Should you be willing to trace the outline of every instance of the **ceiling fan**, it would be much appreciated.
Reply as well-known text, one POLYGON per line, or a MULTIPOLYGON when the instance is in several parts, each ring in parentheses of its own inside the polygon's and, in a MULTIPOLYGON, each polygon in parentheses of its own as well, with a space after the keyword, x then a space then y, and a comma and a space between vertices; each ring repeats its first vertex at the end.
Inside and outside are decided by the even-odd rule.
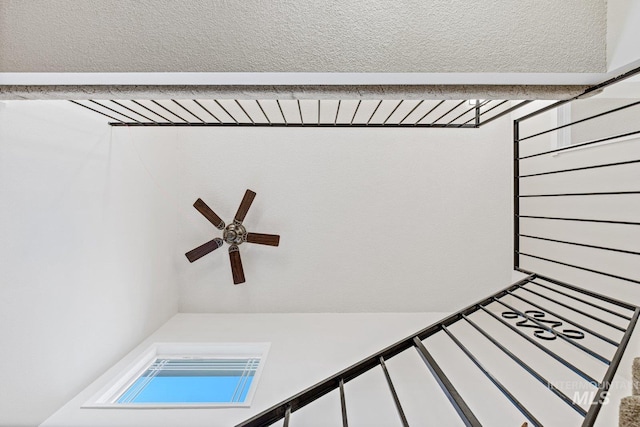
POLYGON ((279 246, 280 235, 253 233, 248 232, 242 223, 257 193, 247 189, 236 213, 233 222, 225 226, 225 224, 217 214, 203 201, 199 197, 193 206, 218 229, 223 230, 223 238, 218 237, 190 251, 185 254, 189 262, 193 262, 213 251, 221 247, 225 242, 229 244, 229 254, 234 284, 245 283, 245 278, 238 246, 245 242, 273 246, 279 246))

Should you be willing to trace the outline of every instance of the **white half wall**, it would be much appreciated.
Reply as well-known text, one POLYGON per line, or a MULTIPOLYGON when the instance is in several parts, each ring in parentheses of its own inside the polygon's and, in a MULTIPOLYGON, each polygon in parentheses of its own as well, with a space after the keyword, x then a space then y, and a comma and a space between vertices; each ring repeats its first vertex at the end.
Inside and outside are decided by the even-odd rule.
POLYGON ((0 102, 0 325, 0 426, 34 426, 40 423, 177 312, 175 266, 175 193, 167 182, 162 182, 163 193, 158 192, 158 183, 150 179, 147 170, 154 170, 156 179, 174 177, 173 159, 176 146, 150 141, 130 141, 115 134, 99 116, 66 102, 0 102))

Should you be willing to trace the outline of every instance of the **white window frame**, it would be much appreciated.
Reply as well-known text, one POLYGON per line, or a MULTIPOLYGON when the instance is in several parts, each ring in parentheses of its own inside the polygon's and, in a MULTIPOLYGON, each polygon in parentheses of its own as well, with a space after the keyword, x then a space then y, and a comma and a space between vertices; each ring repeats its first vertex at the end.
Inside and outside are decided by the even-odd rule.
POLYGON ((162 408, 211 408, 250 407, 270 348, 270 343, 154 343, 132 362, 86 402, 81 408, 145 409, 162 408), (260 360, 244 402, 196 403, 117 403, 119 398, 156 360, 156 359, 169 358, 175 359, 182 358, 188 359, 211 358, 256 358, 260 360))
MULTIPOLYGON (((552 134, 555 138, 555 143, 553 148, 561 148, 573 145, 572 138, 572 126, 568 126, 557 130, 554 134, 552 134)), ((571 104, 570 102, 557 107, 556 123, 556 127, 565 125, 571 123, 571 104)))

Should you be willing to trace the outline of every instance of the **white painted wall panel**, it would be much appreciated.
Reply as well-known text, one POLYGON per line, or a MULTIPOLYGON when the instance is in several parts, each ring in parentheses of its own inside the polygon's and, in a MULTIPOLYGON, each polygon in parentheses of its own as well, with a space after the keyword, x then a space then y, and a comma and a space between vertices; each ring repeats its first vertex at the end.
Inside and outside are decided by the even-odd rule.
MULTIPOLYGON (((279 248, 245 244, 240 247, 247 283, 233 287, 226 247, 190 264, 182 256, 176 260, 180 283, 180 312, 404 312, 453 310, 493 292, 510 279, 511 201, 510 123, 505 118, 480 129, 349 129, 203 128, 179 129, 170 137, 178 139, 181 159, 179 217, 180 234, 179 251, 185 252, 221 234, 191 206, 199 196, 226 222, 230 222, 247 187, 258 193, 244 223, 249 231, 281 234, 279 248)), ((143 137, 146 129, 130 129, 131 138, 143 137)))
POLYGON ((161 182, 174 173, 171 161, 175 147, 152 140, 129 141, 124 134, 114 135, 101 117, 65 102, 12 102, 0 105, 0 308, 0 425, 36 426, 177 311, 176 281, 173 263, 176 237, 174 192, 169 190, 169 200, 160 193, 146 171, 150 169, 161 182))
POLYGON ((640 3, 634 0, 607 0, 607 62, 608 70, 614 70, 625 66, 630 63, 640 61, 640 48, 638 41, 640 38, 640 3))

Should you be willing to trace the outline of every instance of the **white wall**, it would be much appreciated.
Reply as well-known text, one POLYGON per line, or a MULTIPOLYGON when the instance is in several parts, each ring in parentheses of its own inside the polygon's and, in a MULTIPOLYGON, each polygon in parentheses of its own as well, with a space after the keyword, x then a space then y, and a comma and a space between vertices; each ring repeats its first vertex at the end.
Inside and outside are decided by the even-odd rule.
POLYGON ((177 311, 175 267, 175 192, 169 184, 175 173, 172 161, 176 146, 150 140, 128 140, 125 135, 114 133, 99 116, 66 102, 11 102, 0 104, 0 294, 0 426, 33 426, 41 422, 162 324, 177 311), (150 179, 148 170, 155 171, 154 180, 150 179))
POLYGON ((634 0, 607 0, 607 69, 610 71, 623 67, 632 62, 636 62, 640 60, 640 45, 637 40, 640 40, 640 3, 634 0))
POLYGON ((259 7, 253 2, 197 1, 180 2, 148 0, 132 2, 121 0, 34 2, 4 0, 0 5, 0 71, 5 72, 391 72, 499 72, 584 73, 606 71, 606 5, 604 0, 553 0, 517 2, 510 0, 460 1, 414 1, 393 2, 354 0, 341 2, 287 1, 261 3, 259 7))
MULTIPOLYGON (((247 244, 240 246, 247 283, 233 287, 226 246, 190 265, 184 257, 177 260, 181 312, 417 312, 454 310, 490 293, 510 280, 511 262, 511 170, 509 134, 510 124, 506 118, 479 129, 464 129, 212 128, 178 129, 180 153, 179 251, 185 252, 221 234, 191 206, 199 196, 228 223, 232 218, 247 187, 258 193, 244 223, 249 231, 281 234, 279 248, 247 244)), ((130 129, 131 137, 144 136, 146 129, 130 129)))

